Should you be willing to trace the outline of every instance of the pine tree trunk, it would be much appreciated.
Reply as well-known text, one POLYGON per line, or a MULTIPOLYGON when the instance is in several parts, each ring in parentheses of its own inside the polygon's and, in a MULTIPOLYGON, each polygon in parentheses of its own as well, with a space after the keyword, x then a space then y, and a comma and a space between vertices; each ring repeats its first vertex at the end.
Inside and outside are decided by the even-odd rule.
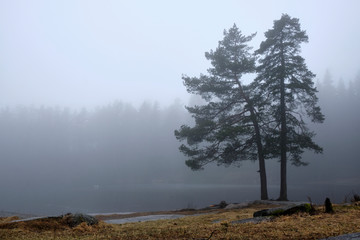
POLYGON ((263 146, 261 140, 260 130, 253 107, 250 104, 250 112, 255 132, 255 135, 257 147, 259 166, 260 179, 261 187, 261 200, 268 200, 267 181, 265 165, 265 160, 263 150, 263 146))
POLYGON ((257 142, 259 166, 260 179, 261 187, 261 200, 268 200, 267 181, 265 166, 265 162, 262 145, 260 136, 258 137, 256 137, 257 142), (258 143, 259 142, 261 143, 258 143))
POLYGON ((280 172, 281 176, 280 181, 281 179, 280 188, 280 195, 278 199, 279 200, 284 201, 288 201, 287 196, 287 151, 286 146, 287 142, 286 135, 286 112, 284 111, 285 107, 281 107, 281 122, 280 143, 281 156, 280 160, 281 168, 280 167, 281 174, 280 172))
POLYGON ((259 165, 260 180, 261 186, 261 200, 268 200, 267 179, 266 175, 265 160, 261 138, 260 130, 256 115, 252 102, 244 92, 241 84, 239 80, 236 77, 237 85, 238 83, 240 93, 247 103, 250 112, 250 116, 252 121, 255 132, 255 136, 257 148, 258 157, 259 165))
POLYGON ((280 163, 281 165, 280 170, 281 174, 280 181, 281 181, 280 186, 280 195, 278 199, 278 200, 283 201, 288 201, 287 194, 287 128, 286 123, 287 125, 286 114, 285 91, 285 62, 283 48, 281 48, 281 58, 282 70, 280 82, 280 127, 281 125, 280 134, 280 163))

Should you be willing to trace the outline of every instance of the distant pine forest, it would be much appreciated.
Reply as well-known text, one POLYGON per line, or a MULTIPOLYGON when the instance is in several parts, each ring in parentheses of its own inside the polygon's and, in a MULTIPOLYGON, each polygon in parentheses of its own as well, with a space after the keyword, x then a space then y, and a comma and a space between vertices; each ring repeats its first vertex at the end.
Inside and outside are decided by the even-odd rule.
MULTIPOLYGON (((33 106, 3 107, 0 112, 0 157, 1 161, 0 176, 0 185, 3 191, 10 193, 9 187, 14 190, 28 189, 33 187, 46 188, 100 187, 104 185, 158 183, 245 184, 258 185, 257 164, 245 160, 240 167, 227 167, 208 166, 202 171, 194 172, 185 166, 185 157, 178 151, 179 143, 174 136, 174 130, 186 123, 191 125, 193 121, 183 106, 201 104, 201 100, 191 96, 189 103, 184 103, 179 100, 165 107, 156 103, 144 102, 140 107, 136 108, 130 104, 117 101, 105 106, 100 106, 94 109, 71 109, 59 107, 33 106)), ((354 185, 354 189, 359 188, 360 179, 359 175, 360 163, 359 159, 360 139, 360 75, 350 81, 332 80, 331 73, 327 72, 324 78, 317 82, 319 102, 325 117, 324 125, 308 125, 317 133, 316 142, 324 148, 324 153, 319 155, 305 152, 303 160, 310 164, 304 167, 289 167, 289 186, 303 183, 312 184, 319 184, 323 183, 334 184, 354 185)), ((267 160, 269 185, 279 183, 278 159, 267 160)))

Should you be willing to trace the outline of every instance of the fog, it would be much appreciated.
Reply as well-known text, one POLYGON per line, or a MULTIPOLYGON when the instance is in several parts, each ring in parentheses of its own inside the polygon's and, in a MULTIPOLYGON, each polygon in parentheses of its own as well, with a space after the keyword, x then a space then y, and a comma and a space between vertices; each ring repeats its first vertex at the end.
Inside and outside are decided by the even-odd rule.
MULTIPOLYGON (((350 192, 360 192, 360 163, 358 153, 360 146, 360 65, 360 21, 358 1, 270 1, 255 1, 248 3, 237 1, 177 1, 130 1, 25 1, 0 1, 0 210, 39 214, 56 214, 72 211, 95 212, 148 211, 203 206, 221 201, 236 202, 258 199, 260 194, 257 162, 242 162, 240 167, 207 166, 203 171, 194 172, 185 166, 185 158, 178 150, 180 143, 174 138, 174 130, 193 121, 183 106, 198 103, 198 97, 188 95, 182 83, 181 75, 197 76, 210 66, 203 53, 215 48, 224 31, 235 23, 244 34, 258 33, 253 43, 255 50, 264 39, 264 33, 283 12, 300 19, 301 26, 309 36, 309 43, 303 46, 302 54, 310 70, 317 74, 317 82, 319 102, 327 120, 322 124, 309 126, 317 133, 316 142, 325 149, 322 155, 304 153, 304 160, 310 163, 307 167, 288 167, 289 200, 306 200, 309 195, 315 202, 322 202, 327 196, 340 203, 350 192)), ((279 190, 279 164, 276 159, 266 161, 270 198, 277 198, 279 190)))
POLYGON ((328 68, 336 78, 353 79, 359 70, 360 54, 360 39, 359 2, 355 0, 344 1, 303 1, 299 2, 279 1, 253 1, 248 3, 228 0, 223 3, 215 1, 133 1, 129 2, 111 0, 106 2, 78 0, 52 1, 39 0, 29 1, 0 1, 0 28, 1 32, 0 45, 0 93, 2 106, 29 104, 68 107, 94 107, 108 104, 115 100, 129 102, 138 107, 144 100, 157 101, 164 105, 169 105, 177 97, 186 100, 188 96, 181 80, 181 75, 186 74, 190 76, 205 72, 209 65, 203 53, 215 48, 222 37, 223 30, 229 28, 235 23, 246 36, 257 31, 257 35, 252 43, 256 49, 264 38, 264 32, 271 28, 274 20, 279 19, 283 13, 299 18, 302 28, 306 30, 309 37, 309 43, 303 46, 303 55, 310 69, 321 79, 328 68))

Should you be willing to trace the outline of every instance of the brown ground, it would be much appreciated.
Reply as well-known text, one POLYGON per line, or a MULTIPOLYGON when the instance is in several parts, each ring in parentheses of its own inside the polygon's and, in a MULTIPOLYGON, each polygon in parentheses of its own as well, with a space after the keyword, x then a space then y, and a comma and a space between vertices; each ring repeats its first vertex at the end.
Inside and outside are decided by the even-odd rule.
MULTIPOLYGON (((356 232, 360 232, 360 206, 354 204, 350 205, 340 205, 334 206, 335 214, 330 214, 324 213, 322 206, 317 207, 318 214, 310 215, 307 213, 300 213, 289 216, 280 216, 268 222, 257 223, 232 224, 233 221, 252 217, 253 212, 269 207, 262 205, 254 205, 243 209, 229 210, 211 210, 206 212, 186 211, 182 212, 190 216, 182 218, 170 220, 163 220, 135 223, 129 223, 121 225, 109 224, 102 222, 95 226, 88 226, 84 223, 74 228, 62 225, 62 222, 55 222, 39 220, 28 222, 8 223, 15 218, 4 218, 0 219, 0 239, 86 239, 90 240, 97 239, 111 239, 115 240, 124 239, 228 239, 318 239, 350 233, 356 232), (194 216, 190 213, 208 213, 194 216)), ((150 215, 170 213, 173 214, 180 214, 180 212, 173 212, 141 213, 150 215)), ((115 216, 104 216, 100 219, 107 219, 117 217, 115 216)), ((130 216, 139 216, 139 214, 134 214, 130 216)))

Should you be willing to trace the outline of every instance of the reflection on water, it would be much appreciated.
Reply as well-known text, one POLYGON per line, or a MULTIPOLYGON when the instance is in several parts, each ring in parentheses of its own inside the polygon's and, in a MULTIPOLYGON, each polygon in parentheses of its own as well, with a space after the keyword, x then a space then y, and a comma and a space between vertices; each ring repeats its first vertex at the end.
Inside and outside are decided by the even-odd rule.
MULTIPOLYGON (((42 191, 42 189, 23 191, 15 191, 3 193, 0 202, 1 210, 35 214, 42 215, 50 215, 63 214, 69 212, 78 212, 91 213, 98 212, 102 213, 121 212, 132 212, 170 210, 188 208, 201 208, 224 200, 229 203, 250 201, 259 199, 260 193, 259 185, 222 185, 200 184, 135 184, 131 185, 101 186, 95 189, 91 185, 87 188, 75 189, 57 189, 42 191)), ((360 193, 360 186, 330 185, 320 185, 290 186, 288 190, 288 195, 290 200, 299 201, 306 201, 309 196, 314 203, 322 204, 325 198, 328 197, 334 202, 342 202, 347 194, 354 192, 360 193)), ((278 186, 268 186, 270 198, 276 199, 279 192, 278 186)))

